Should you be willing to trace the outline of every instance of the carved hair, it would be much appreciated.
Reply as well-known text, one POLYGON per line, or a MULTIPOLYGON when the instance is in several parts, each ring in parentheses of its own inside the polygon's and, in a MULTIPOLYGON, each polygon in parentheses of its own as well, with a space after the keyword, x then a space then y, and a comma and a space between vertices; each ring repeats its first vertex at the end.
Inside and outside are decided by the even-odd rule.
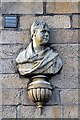
POLYGON ((31 36, 33 37, 34 34, 38 29, 50 31, 48 26, 45 21, 41 20, 37 20, 32 24, 31 29, 31 36))

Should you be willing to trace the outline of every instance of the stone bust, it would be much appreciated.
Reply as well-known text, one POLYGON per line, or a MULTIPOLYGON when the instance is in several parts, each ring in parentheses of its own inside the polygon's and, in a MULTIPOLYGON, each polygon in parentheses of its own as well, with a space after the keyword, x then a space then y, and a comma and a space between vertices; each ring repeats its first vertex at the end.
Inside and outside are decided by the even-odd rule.
POLYGON ((26 49, 21 52, 16 59, 16 61, 18 65, 18 69, 21 75, 39 74, 55 74, 61 69, 62 65, 62 61, 58 53, 55 52, 52 48, 47 46, 49 39, 50 34, 50 30, 48 26, 44 21, 40 20, 36 20, 32 25, 31 28, 31 32, 32 42, 28 45, 26 49))

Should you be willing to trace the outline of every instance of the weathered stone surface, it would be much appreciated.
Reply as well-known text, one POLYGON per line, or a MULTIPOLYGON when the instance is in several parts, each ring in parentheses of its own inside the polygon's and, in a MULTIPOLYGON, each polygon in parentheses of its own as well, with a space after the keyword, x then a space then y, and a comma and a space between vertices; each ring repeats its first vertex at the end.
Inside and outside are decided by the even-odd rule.
POLYGON ((78 2, 61 2, 57 1, 59 2, 47 2, 46 7, 46 12, 49 13, 78 13, 79 12, 78 9, 78 2))
POLYGON ((57 30, 53 29, 55 30, 51 30, 50 35, 50 42, 53 43, 60 43, 64 44, 65 43, 70 43, 68 44, 73 43, 78 43, 79 41, 78 42, 79 36, 78 32, 79 34, 79 30, 70 30, 66 29, 68 30, 61 29, 57 30))
POLYGON ((32 24, 37 18, 37 17, 29 15, 25 16, 27 15, 23 15, 21 16, 20 17, 20 28, 23 29, 30 29, 32 24))
POLYGON ((61 102, 64 106, 65 103, 65 105, 76 104, 78 105, 78 89, 62 89, 60 93, 61 95, 61 102))
POLYGON ((52 118, 62 118, 62 107, 60 106, 53 106, 52 109, 53 113, 52 118))
MULTIPOLYGON (((50 80, 52 84, 53 85, 59 88, 78 88, 78 73, 74 72, 76 73, 71 73, 73 72, 70 73, 58 74, 55 76, 51 78, 53 79, 50 80)), ((2 74, 4 75, 0 75, 1 77, 2 83, 2 87, 5 88, 26 88, 27 86, 27 82, 28 82, 27 78, 22 77, 24 78, 20 78, 18 74, 2 74)))
MULTIPOLYGON (((55 76, 51 78, 53 79, 50 80, 52 84, 53 85, 59 88, 78 88, 78 73, 74 72, 76 73, 74 73, 70 72, 72 73, 58 74, 55 76)), ((0 77, 2 81, 2 87, 5 88, 26 88, 27 86, 28 79, 23 77, 24 78, 20 78, 18 74, 2 74, 4 75, 0 75, 0 77)))
MULTIPOLYGON (((51 47, 59 53, 62 58, 62 59, 66 60, 67 59, 73 59, 71 60, 75 59, 78 60, 78 44, 51 44, 51 47)), ((77 62, 77 61, 76 60, 76 62, 77 62)))
POLYGON ((0 77, 2 81, 2 88, 15 88, 13 89, 18 88, 26 88, 27 86, 28 79, 26 78, 21 78, 23 77, 19 78, 21 77, 17 74, 2 74, 4 75, 0 75, 0 77))
POLYGON ((35 116, 35 114, 36 106, 18 106, 17 109, 17 117, 20 118, 34 118, 35 116), (26 114, 26 112, 27 112, 27 113, 26 114))
POLYGON ((47 106, 43 107, 42 115, 39 115, 39 111, 37 107, 38 106, 18 106, 17 108, 18 114, 18 118, 57 118, 57 117, 61 118, 62 114, 61 115, 62 111, 61 106, 55 106, 57 107, 53 106, 47 106), (26 113, 27 110, 27 115, 26 113))
POLYGON ((42 20, 46 21, 47 25, 48 24, 50 28, 70 28, 71 26, 70 21, 70 17, 66 15, 55 15, 53 16, 44 16, 36 18, 38 19, 44 19, 42 20))
POLYGON ((75 58, 74 60, 68 59, 64 60, 63 61, 63 69, 61 71, 62 75, 63 74, 67 73, 65 74, 73 72, 74 74, 76 72, 77 74, 78 70, 78 61, 75 62, 75 58))
POLYGON ((41 2, 2 2, 2 13, 5 14, 37 14, 35 13, 39 14, 42 14, 43 12, 43 3, 41 2))
POLYGON ((49 26, 51 28, 70 28, 71 27, 70 22, 70 17, 66 15, 55 15, 53 16, 42 16, 38 17, 30 16, 21 16, 20 19, 20 28, 23 29, 30 29, 31 24, 37 19, 43 20, 46 21, 46 22, 49 26))
MULTIPOLYGON (((58 53, 59 51, 59 53, 63 59, 64 56, 64 59, 70 58, 68 59, 74 59, 72 58, 78 59, 78 44, 51 44, 51 48, 52 46, 54 50, 55 49, 58 53)), ((22 45, 18 44, 14 45, 13 44, 11 45, 2 45, 4 46, 0 45, 0 58, 11 58, 16 59, 16 58, 21 51, 25 49, 26 49, 27 45, 28 44, 24 44, 22 45)))
MULTIPOLYGON (((0 86, 0 107, 2 104, 2 88, 0 86)), ((1 85, 1 81, 0 79, 0 83, 1 85)))
POLYGON ((0 33, 0 42, 2 39, 1 30, 0 33))
POLYGON ((2 109, 2 118, 16 118, 16 107, 14 106, 3 106, 2 109))
POLYGON ((16 43, 24 43, 29 44, 30 40, 30 35, 28 30, 24 31, 12 31, 8 30, 5 30, 1 31, 1 36, 2 38, 0 40, 1 45, 2 43, 5 44, 10 43, 10 44, 14 43, 18 44, 16 43))
POLYGON ((75 28, 80 28, 80 15, 73 15, 72 18, 72 27, 75 28))
MULTIPOLYGON (((63 67, 61 71, 61 74, 69 74, 70 75, 71 72, 73 74, 73 73, 77 73, 78 74, 78 45, 77 44, 75 45, 74 43, 73 45, 64 45, 66 47, 62 48, 62 46, 60 46, 60 48, 59 47, 57 48, 57 45, 54 45, 54 47, 60 55, 61 57, 63 62, 63 67), (62 50, 62 49, 64 49, 62 50), (74 47, 73 47, 74 46, 74 47), (57 49, 56 48, 57 48, 57 49), (76 49, 75 49, 76 48, 76 49), (73 50, 72 50, 73 49, 73 50), (60 50, 61 50, 61 51, 60 50), (75 51, 75 52, 74 51, 75 51)), ((53 46, 53 45, 52 46, 53 46)))
POLYGON ((78 113, 79 112, 78 107, 77 105, 72 105, 74 106, 65 106, 64 109, 64 117, 62 118, 70 118, 68 119, 73 118, 79 118, 78 113))
POLYGON ((20 102, 21 98, 20 93, 21 95, 20 89, 5 89, 5 87, 2 91, 2 101, 3 105, 18 105, 20 102))
MULTIPOLYGON (((78 105, 80 105, 80 86, 78 89, 78 105)), ((79 107, 80 109, 80 106, 79 107)))
POLYGON ((78 72, 73 73, 75 72, 69 72, 71 73, 57 74, 56 76, 52 77, 51 81, 52 85, 53 85, 58 88, 60 89, 64 89, 62 88, 67 89, 65 88, 69 89, 78 88, 78 72))
POLYGON ((0 15, 0 29, 2 29, 2 17, 0 15))
POLYGON ((0 73, 16 73, 17 71, 16 62, 12 59, 0 59, 0 73))
MULTIPOLYGON (((50 43, 64 43, 62 44, 67 43, 78 43, 79 41, 79 30, 71 30, 65 29, 67 30, 61 29, 56 29, 58 30, 54 29, 52 31, 51 29, 50 36, 50 43)), ((6 44, 10 44, 17 43, 15 44, 19 43, 23 43, 27 45, 30 43, 31 37, 29 36, 31 36, 29 31, 27 30, 23 31, 2 31, 1 34, 0 43, 3 44, 1 43, 6 44)))
POLYGON ((2 45, 4 46, 0 45, 0 58, 11 58, 16 59, 20 51, 21 52, 24 48, 24 46, 19 44, 15 44, 17 45, 2 45))
MULTIPOLYGON (((80 120, 80 113, 79 115, 80 112, 78 110, 79 114, 78 112, 78 117, 80 120)), ((78 108, 80 109, 80 105, 78 108)))
MULTIPOLYGON (((21 89, 13 88, 14 89, 8 88, 4 88, 3 86, 2 95, 2 104, 5 105, 16 105, 20 104, 27 105, 37 105, 31 101, 28 97, 27 92, 27 86, 25 89, 21 89)), ((55 89, 53 92, 53 94, 49 102, 45 104, 48 105, 56 105, 54 104, 59 105, 60 105, 61 101, 60 100, 60 90, 55 89)))
MULTIPOLYGON (((16 2, 14 3, 5 2, 2 6, 2 10, 0 11, 0 15, 3 10, 3 14, 18 14, 20 15, 19 28, 18 30, 12 29, 7 29, 1 30, 2 28, 2 17, 0 17, 0 57, 4 59, 0 59, 0 105, 4 104, 3 105, 3 117, 6 118, 16 118, 16 116, 19 118, 63 118, 61 119, 68 118, 78 118, 78 102, 80 105, 79 93, 80 95, 80 89, 78 89, 78 87, 80 88, 79 81, 78 83, 79 75, 79 68, 80 70, 78 57, 79 55, 79 34, 80 30, 78 29, 63 29, 66 28, 70 28, 72 23, 72 28, 80 28, 80 25, 78 25, 80 15, 75 13, 79 13, 79 8, 78 3, 74 2, 47 2, 46 7, 46 12, 51 14, 49 16, 49 14, 45 16, 35 16, 33 15, 37 13, 42 14, 43 12, 43 3, 28 3, 24 2, 20 3, 16 2), (53 47, 60 55, 62 59, 63 63, 63 67, 61 71, 56 75, 52 77, 53 78, 49 81, 53 84, 51 85, 56 86, 56 87, 50 100, 43 108, 43 112, 41 116, 39 116, 39 112, 36 105, 31 101, 29 99, 27 95, 27 87, 28 79, 25 78, 20 76, 17 72, 17 68, 15 59, 20 51, 21 51, 29 44, 31 39, 29 30, 31 25, 36 19, 44 19, 48 24, 51 29, 50 38, 51 47, 53 47), (72 19, 71 21, 70 17, 72 14, 72 19), (17 111, 16 109, 17 106, 17 111)), ((1 119, 2 110, 2 106, 0 106, 0 117, 1 119)))
POLYGON ((2 119, 2 106, 0 106, 0 119, 2 119))

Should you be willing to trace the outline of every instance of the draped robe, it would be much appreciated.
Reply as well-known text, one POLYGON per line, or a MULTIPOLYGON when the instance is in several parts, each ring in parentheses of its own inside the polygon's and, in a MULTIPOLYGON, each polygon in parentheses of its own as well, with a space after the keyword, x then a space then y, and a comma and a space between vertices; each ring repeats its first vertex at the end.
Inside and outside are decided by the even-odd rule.
POLYGON ((36 53, 34 52, 32 43, 30 43, 26 49, 20 53, 16 59, 16 61, 18 65, 18 69, 21 75, 26 75, 34 73, 39 74, 45 74, 43 73, 48 74, 54 74, 56 73, 61 69, 62 65, 62 61, 58 53, 54 52, 53 49, 49 48, 51 47, 46 47, 45 49, 38 53, 36 53))

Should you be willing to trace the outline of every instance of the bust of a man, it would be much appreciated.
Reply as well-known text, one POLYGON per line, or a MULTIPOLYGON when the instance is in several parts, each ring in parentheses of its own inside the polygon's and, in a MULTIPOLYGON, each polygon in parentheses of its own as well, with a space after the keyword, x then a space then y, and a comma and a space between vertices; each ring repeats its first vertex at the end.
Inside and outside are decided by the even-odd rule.
POLYGON ((62 65, 62 61, 58 53, 55 52, 52 48, 48 47, 47 46, 49 39, 50 34, 50 30, 48 26, 45 22, 41 20, 38 20, 34 22, 31 27, 31 32, 32 42, 28 45, 26 49, 21 52, 16 59, 16 61, 18 65, 18 69, 21 75, 37 74, 55 74, 61 69, 62 65))

